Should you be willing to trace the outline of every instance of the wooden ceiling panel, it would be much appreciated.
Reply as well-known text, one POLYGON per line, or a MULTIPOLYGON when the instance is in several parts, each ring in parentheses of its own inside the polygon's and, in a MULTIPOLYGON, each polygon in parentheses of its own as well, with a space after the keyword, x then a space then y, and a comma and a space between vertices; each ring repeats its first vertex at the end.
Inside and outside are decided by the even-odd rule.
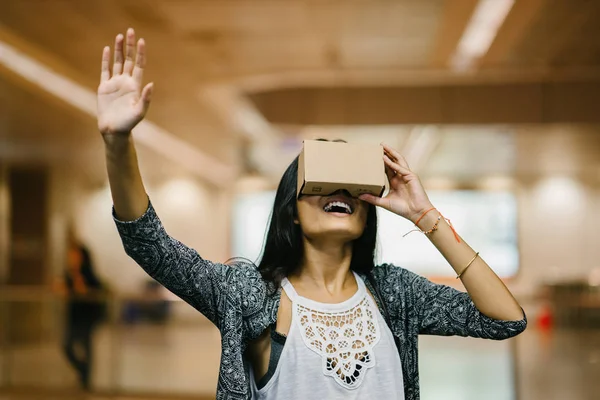
POLYGON ((407 0, 362 2, 358 1, 339 0, 335 1, 320 1, 307 2, 310 6, 310 28, 328 37, 353 36, 380 37, 396 37, 400 39, 409 36, 429 35, 432 27, 438 22, 443 8, 444 0, 413 1, 407 0))
POLYGON ((274 35, 278 33, 303 32, 308 24, 306 3, 301 1, 258 0, 212 1, 175 0, 161 3, 162 8, 167 18, 174 22, 173 27, 182 32, 205 31, 215 31, 223 33, 231 33, 257 35, 274 35))
POLYGON ((311 69, 410 67, 426 65, 425 58, 430 55, 437 25, 441 17, 444 0, 411 1, 407 0, 366 2, 341 0, 323 1, 293 0, 286 1, 270 0, 197 1, 175 0, 22 0, 0 4, 0 23, 24 40, 52 54, 81 74, 85 84, 95 88, 100 50, 104 45, 112 45, 116 33, 125 31, 128 26, 135 26, 138 34, 146 39, 148 48, 148 80, 169 81, 169 90, 176 92, 189 87, 194 81, 198 85, 226 77, 286 70, 311 69))
MULTIPOLYGON (((158 82, 169 82, 169 90, 176 93, 191 86, 235 76, 267 73, 275 71, 361 69, 447 67, 446 61, 477 0, 413 0, 377 1, 333 0, 323 1, 299 0, 85 0, 22 0, 0 2, 0 23, 27 41, 55 55, 87 78, 95 86, 100 48, 111 43, 115 35, 131 25, 137 28, 139 34, 147 39, 149 62, 147 77, 158 82), (444 25, 454 26, 452 35, 444 25), (439 43, 452 36, 444 46, 439 43), (451 15, 461 15, 457 22, 451 15), (461 8, 456 4, 469 4, 461 8)), ((580 0, 530 0, 517 2, 482 65, 498 68, 597 65, 600 61, 600 25, 595 22, 599 18, 600 2, 580 0)))
MULTIPOLYGON (((108 0, 111 2, 110 7, 103 7, 94 1, 79 2, 85 3, 100 9, 106 18, 114 18, 115 14, 119 14, 117 18, 138 29, 143 29, 166 33, 174 27, 173 21, 164 13, 165 1, 145 0, 108 0), (114 12, 117 10, 122 12, 114 12), (110 13, 110 15, 105 14, 110 13)), ((121 26, 120 29, 124 29, 128 26, 121 26)))
POLYGON ((507 57, 506 64, 515 66, 528 67, 576 66, 595 65, 599 64, 600 60, 591 60, 588 53, 596 53, 600 47, 599 27, 597 22, 600 15, 600 2, 596 1, 576 0, 546 0, 543 8, 540 9, 539 14, 532 23, 520 43, 516 44, 514 48, 507 57))
POLYGON ((385 1, 365 3, 361 2, 311 2, 312 22, 316 29, 330 46, 330 67, 358 68, 403 67, 425 66, 427 63, 440 19, 443 2, 442 0, 416 2, 408 1, 389 2, 385 1))
POLYGON ((258 1, 250 4, 246 1, 216 2, 195 2, 191 12, 188 2, 173 2, 164 7, 168 15, 176 20, 183 37, 191 42, 204 43, 213 48, 213 52, 218 53, 217 62, 224 71, 239 72, 266 72, 278 69, 360 67, 410 66, 423 65, 425 56, 430 54, 432 40, 440 15, 442 0, 433 0, 420 2, 405 1, 393 2, 370 2, 329 1, 325 2, 291 1, 286 2, 258 1))
POLYGON ((579 26, 574 29, 568 45, 557 51, 551 61, 552 65, 556 65, 561 66, 565 65, 570 66, 574 65, 581 66, 600 65, 600 4, 596 3, 596 7, 590 9, 590 14, 586 15, 586 19, 579 26))
POLYGON ((324 67, 326 59, 326 47, 324 42, 318 37, 309 34, 294 36, 272 36, 263 38, 259 40, 254 38, 233 38, 222 40, 221 49, 225 61, 229 62, 231 70, 242 73, 269 71, 285 69, 298 69, 324 67))
POLYGON ((407 38, 403 39, 397 38, 375 38, 355 37, 353 38, 344 38, 340 44, 340 65, 350 68, 413 67, 425 66, 429 62, 430 48, 430 38, 407 38))

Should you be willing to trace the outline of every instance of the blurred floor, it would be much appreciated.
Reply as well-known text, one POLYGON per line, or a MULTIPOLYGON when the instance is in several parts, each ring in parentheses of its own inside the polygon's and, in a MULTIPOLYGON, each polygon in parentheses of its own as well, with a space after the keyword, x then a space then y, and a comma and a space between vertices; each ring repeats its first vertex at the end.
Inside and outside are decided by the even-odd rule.
POLYGON ((545 400, 572 399, 595 400, 600 399, 600 330, 567 330, 561 329, 544 333, 531 329, 516 340, 518 357, 517 369, 519 390, 522 395, 518 400, 545 400))
MULTIPOLYGON (((0 400, 174 400, 185 399, 170 396, 150 396, 152 395, 124 396, 120 395, 116 396, 107 395, 60 392, 50 394, 39 391, 41 392, 25 393, 21 392, 6 394, 0 394, 0 400)), ((193 400, 207 400, 214 399, 214 396, 208 396, 204 397, 200 396, 194 396, 193 400)), ((186 399, 191 399, 188 396, 186 399)))
MULTIPOLYGON (((104 326, 98 329, 94 337, 94 368, 93 385, 96 390, 102 392, 118 391, 128 393, 164 393, 181 395, 204 394, 214 394, 218 373, 220 342, 219 332, 209 323, 210 322, 196 324, 146 325, 123 326, 119 328, 104 326)), ((12 387, 25 387, 59 389, 66 388, 73 389, 77 387, 76 376, 67 363, 57 343, 49 342, 41 344, 13 346, 7 359, 11 366, 8 379, 12 387)))
MULTIPOLYGON (((498 342, 459 338, 433 337, 420 337, 422 400, 510 400, 599 399, 600 386, 600 332, 587 330, 555 330, 547 333, 531 328, 515 340, 498 342)), ((157 399, 161 395, 171 398, 214 398, 219 360, 219 334, 209 323, 204 324, 155 326, 133 326, 115 330, 104 327, 96 335, 96 368, 94 380, 97 393, 110 393, 111 386, 127 393, 152 393, 157 395, 134 397, 138 399, 157 399)), ((10 379, 14 386, 44 387, 53 392, 0 394, 0 400, 67 399, 125 399, 129 397, 101 395, 79 397, 75 389, 75 377, 64 361, 58 347, 49 343, 35 347, 14 348, 8 356, 12 365, 10 379), (56 392, 70 386, 72 392, 56 392)))

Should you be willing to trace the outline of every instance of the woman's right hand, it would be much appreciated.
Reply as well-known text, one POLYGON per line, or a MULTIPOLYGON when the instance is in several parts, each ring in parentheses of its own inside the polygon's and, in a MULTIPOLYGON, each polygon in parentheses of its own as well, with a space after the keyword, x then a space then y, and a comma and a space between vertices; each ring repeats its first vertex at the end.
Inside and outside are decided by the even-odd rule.
POLYGON ((111 72, 109 68, 110 58, 110 46, 105 47, 102 55, 101 80, 98 88, 97 109, 98 128, 105 137, 115 135, 128 135, 131 131, 144 117, 149 107, 153 84, 149 83, 142 88, 143 71, 145 66, 145 42, 141 38, 137 43, 137 49, 134 60, 135 33, 133 29, 129 28, 126 35, 125 55, 123 51, 123 45, 124 39, 122 34, 117 35, 115 41, 114 62, 111 77, 111 72))

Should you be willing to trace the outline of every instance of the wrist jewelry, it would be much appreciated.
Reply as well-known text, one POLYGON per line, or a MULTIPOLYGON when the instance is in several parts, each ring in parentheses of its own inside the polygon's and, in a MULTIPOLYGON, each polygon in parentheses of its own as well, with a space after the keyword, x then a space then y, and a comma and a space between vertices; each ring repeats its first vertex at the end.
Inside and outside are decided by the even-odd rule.
POLYGON ((435 210, 435 207, 433 207, 429 209, 422 213, 420 217, 419 217, 415 223, 415 226, 418 227, 418 225, 422 218, 425 217, 426 214, 433 210, 435 210))
POLYGON ((428 235, 438 230, 438 225, 441 219, 442 219, 441 214, 437 219, 432 228, 428 231, 424 231, 422 232, 426 235, 428 235))
POLYGON ((475 255, 470 261, 464 269, 457 275, 456 279, 459 279, 472 264, 479 255, 479 252, 476 252, 475 255))
POLYGON ((417 225, 417 229, 414 229, 410 231, 403 235, 403 237, 404 237, 411 233, 416 231, 421 232, 426 235, 429 235, 438 230, 438 226, 440 221, 442 218, 441 214, 437 219, 433 226, 430 230, 426 231, 422 231, 417 225))
POLYGON ((425 235, 429 235, 434 232, 438 229, 439 220, 443 219, 447 222, 458 244, 461 242, 460 238, 450 220, 442 215, 441 212, 432 229, 428 231, 422 231, 418 225, 425 215, 431 211, 437 208, 433 207, 423 212, 420 216, 415 223, 416 230, 415 228, 402 236, 404 237, 413 232, 421 232, 425 234, 425 235))

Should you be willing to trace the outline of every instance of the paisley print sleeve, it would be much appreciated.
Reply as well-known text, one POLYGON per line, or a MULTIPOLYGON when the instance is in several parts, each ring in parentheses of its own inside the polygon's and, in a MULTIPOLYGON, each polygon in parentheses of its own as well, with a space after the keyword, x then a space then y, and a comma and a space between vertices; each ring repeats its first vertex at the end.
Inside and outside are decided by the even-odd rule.
POLYGON ((412 299, 413 305, 416 309, 419 320, 419 333, 446 336, 455 335, 500 340, 515 336, 525 330, 527 323, 525 315, 521 321, 503 321, 490 318, 481 313, 476 307, 468 294, 445 285, 436 284, 421 276, 407 270, 403 270, 404 279, 412 299))
POLYGON ((501 321, 490 318, 481 313, 476 307, 468 294, 445 285, 436 284, 423 277, 403 268, 388 264, 384 264, 376 267, 373 271, 379 286, 384 301, 388 303, 389 313, 392 320, 402 320, 418 333, 445 336, 457 335, 500 340, 515 336, 524 331, 527 325, 525 314, 523 319, 518 321, 501 321))
POLYGON ((244 285, 240 279, 245 275, 232 266, 211 262, 204 259, 195 251, 168 235, 151 204, 146 211, 138 220, 124 222, 117 219, 113 210, 113 216, 126 253, 135 261, 152 277, 176 295, 197 309, 220 328, 222 318, 228 307, 240 291, 238 286, 244 285))

